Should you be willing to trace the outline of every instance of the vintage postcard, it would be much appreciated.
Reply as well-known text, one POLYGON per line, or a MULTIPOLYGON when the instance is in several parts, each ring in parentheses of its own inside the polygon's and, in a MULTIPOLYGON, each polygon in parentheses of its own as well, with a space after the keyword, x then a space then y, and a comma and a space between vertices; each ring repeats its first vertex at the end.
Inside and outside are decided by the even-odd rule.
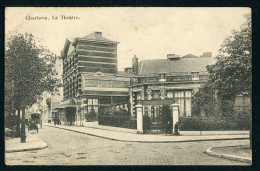
POLYGON ((243 7, 191 8, 175 7, 72 7, 5 7, 5 161, 5 165, 171 165, 252 165, 252 159, 252 58, 252 42, 251 9, 243 7))

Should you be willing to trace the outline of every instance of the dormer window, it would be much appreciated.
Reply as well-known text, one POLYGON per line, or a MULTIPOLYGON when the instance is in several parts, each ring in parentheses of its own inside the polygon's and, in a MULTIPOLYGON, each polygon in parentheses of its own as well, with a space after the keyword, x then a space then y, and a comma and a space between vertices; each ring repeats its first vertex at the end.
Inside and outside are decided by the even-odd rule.
POLYGON ((166 80, 166 73, 160 73, 159 76, 159 81, 161 82, 165 82, 166 80))
POLYGON ((199 72, 191 72, 192 76, 192 80, 199 80, 199 72))

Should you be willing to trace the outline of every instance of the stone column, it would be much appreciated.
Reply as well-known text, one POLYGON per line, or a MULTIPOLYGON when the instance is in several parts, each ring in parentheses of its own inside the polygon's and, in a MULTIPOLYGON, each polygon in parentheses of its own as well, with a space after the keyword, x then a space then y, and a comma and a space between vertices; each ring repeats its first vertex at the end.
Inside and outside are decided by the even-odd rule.
POLYGON ((137 133, 139 134, 143 134, 143 106, 141 105, 136 105, 137 117, 137 133))
POLYGON ((134 117, 133 110, 134 105, 133 104, 133 88, 130 88, 129 94, 130 98, 130 113, 131 117, 134 117))
POLYGON ((179 104, 173 104, 171 105, 172 109, 173 123, 173 129, 174 131, 174 127, 177 121, 178 123, 179 121, 179 104))

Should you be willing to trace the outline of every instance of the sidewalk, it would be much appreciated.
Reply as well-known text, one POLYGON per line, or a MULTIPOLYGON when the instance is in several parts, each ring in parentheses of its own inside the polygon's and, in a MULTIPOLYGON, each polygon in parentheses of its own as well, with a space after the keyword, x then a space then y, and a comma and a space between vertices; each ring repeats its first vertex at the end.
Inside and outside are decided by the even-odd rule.
POLYGON ((232 160, 243 162, 247 163, 252 164, 252 149, 248 148, 250 147, 245 145, 244 146, 240 145, 242 146, 231 146, 217 147, 213 147, 206 150, 205 153, 210 155, 213 156, 227 159, 232 160))
POLYGON ((38 150, 48 147, 47 143, 43 142, 42 140, 37 137, 30 134, 31 133, 26 133, 26 143, 22 143, 20 142, 20 138, 16 138, 6 139, 5 142, 5 151, 6 153, 17 152, 25 151, 38 150))
POLYGON ((171 135, 166 136, 163 134, 154 135, 150 134, 137 134, 135 129, 120 128, 107 126, 96 125, 98 124, 94 122, 95 123, 89 123, 83 127, 76 126, 58 125, 54 126, 53 124, 45 124, 45 126, 53 127, 70 131, 72 131, 89 135, 95 136, 112 140, 130 142, 153 143, 160 143, 179 142, 202 141, 226 140, 247 139, 249 138, 249 134, 247 134, 247 131, 237 132, 239 133, 234 134, 234 131, 224 131, 223 135, 218 135, 222 132, 218 131, 217 132, 219 133, 211 135, 213 134, 203 135, 191 135, 191 132, 185 132, 190 135, 183 135, 183 131, 181 136, 169 136, 171 135))

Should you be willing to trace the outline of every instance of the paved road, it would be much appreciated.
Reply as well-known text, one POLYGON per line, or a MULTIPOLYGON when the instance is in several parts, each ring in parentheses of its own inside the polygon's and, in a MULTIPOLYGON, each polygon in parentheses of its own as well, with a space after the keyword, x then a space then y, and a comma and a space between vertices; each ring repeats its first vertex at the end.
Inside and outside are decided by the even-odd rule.
POLYGON ((210 156, 203 153, 207 148, 214 146, 237 145, 244 145, 250 142, 247 140, 219 141, 175 143, 129 143, 110 140, 73 132, 49 127, 45 127, 39 130, 38 137, 48 143, 49 147, 42 150, 22 152, 12 153, 6 153, 6 164, 9 165, 247 165, 243 163, 210 156))

